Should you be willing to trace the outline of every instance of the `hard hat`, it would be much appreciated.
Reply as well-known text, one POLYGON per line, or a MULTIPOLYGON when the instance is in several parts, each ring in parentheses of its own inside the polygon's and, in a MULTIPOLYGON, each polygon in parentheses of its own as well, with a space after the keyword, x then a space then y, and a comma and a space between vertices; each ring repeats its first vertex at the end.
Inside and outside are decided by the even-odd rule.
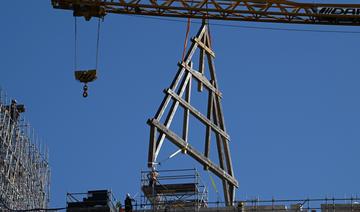
POLYGON ((130 194, 128 193, 125 195, 128 197, 130 197, 130 194))

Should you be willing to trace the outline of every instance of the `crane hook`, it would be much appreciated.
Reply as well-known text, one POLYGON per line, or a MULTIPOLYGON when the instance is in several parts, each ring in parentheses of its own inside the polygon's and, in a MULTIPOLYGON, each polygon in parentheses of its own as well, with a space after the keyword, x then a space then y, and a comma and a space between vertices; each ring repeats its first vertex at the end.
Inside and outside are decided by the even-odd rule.
POLYGON ((75 79, 81 82, 82 83, 84 83, 83 90, 83 96, 85 99, 88 95, 88 87, 87 83, 95 81, 97 78, 97 74, 96 69, 91 69, 93 70, 89 70, 75 71, 75 79))
POLYGON ((83 96, 85 99, 88 95, 88 91, 87 93, 88 89, 87 83, 85 83, 83 87, 83 96))

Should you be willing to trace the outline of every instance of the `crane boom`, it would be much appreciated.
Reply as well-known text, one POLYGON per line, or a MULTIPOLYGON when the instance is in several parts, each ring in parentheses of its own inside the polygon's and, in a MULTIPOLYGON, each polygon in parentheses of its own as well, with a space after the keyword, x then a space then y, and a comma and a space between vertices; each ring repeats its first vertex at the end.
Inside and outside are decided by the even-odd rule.
POLYGON ((72 10, 75 16, 83 16, 88 20, 92 17, 103 17, 109 13, 143 15, 173 17, 186 17, 202 19, 206 18, 211 19, 241 21, 265 22, 282 23, 312 24, 333 25, 345 25, 360 26, 360 4, 329 4, 307 3, 301 3, 283 0, 52 0, 52 4, 54 8, 59 9, 72 10))

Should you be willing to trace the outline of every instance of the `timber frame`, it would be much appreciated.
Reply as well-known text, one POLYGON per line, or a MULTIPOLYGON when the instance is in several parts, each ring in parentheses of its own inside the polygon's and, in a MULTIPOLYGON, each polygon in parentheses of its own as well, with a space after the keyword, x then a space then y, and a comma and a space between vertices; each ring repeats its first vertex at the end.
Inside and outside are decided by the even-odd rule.
POLYGON ((234 176, 229 145, 230 138, 226 131, 224 118, 222 110, 221 99, 222 95, 218 88, 215 70, 214 60, 215 54, 211 48, 210 37, 207 24, 203 23, 196 37, 192 39, 192 44, 183 61, 178 64, 179 68, 174 80, 169 88, 165 90, 165 96, 154 118, 147 121, 150 126, 150 137, 148 157, 148 167, 153 168, 156 166, 159 153, 166 138, 179 148, 183 153, 187 154, 203 165, 205 170, 209 170, 216 175, 222 180, 225 204, 232 205, 235 197, 234 190, 238 186, 238 182, 234 176), (206 127, 204 153, 195 149, 190 143, 189 136, 189 118, 190 114, 194 117, 206 127), (198 82, 197 90, 200 92, 207 90, 208 94, 207 111, 207 115, 204 115, 190 103, 193 79, 198 82), (178 135, 169 128, 179 107, 180 106, 184 110, 184 114, 182 122, 182 136, 178 135), (219 159, 219 165, 216 164, 209 158, 211 137, 211 133, 214 133, 216 140, 217 151, 219 159), (194 69, 192 60, 196 50, 199 50, 199 64, 198 71, 194 69), (209 72, 210 80, 205 75, 206 68, 209 72), (205 66, 206 60, 208 69, 205 66))

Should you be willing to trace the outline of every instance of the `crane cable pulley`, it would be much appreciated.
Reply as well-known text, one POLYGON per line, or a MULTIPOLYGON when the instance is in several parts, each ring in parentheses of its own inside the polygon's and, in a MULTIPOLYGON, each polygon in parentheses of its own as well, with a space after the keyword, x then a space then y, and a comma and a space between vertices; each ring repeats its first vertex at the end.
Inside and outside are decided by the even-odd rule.
POLYGON ((74 61, 75 79, 79 81, 84 84, 83 89, 83 96, 84 98, 88 96, 88 83, 96 80, 97 78, 98 61, 99 57, 99 51, 100 31, 101 22, 100 18, 98 19, 97 30, 96 50, 96 54, 95 69, 85 70, 78 70, 77 67, 77 19, 78 18, 74 17, 74 33, 75 31, 74 40, 74 61))

